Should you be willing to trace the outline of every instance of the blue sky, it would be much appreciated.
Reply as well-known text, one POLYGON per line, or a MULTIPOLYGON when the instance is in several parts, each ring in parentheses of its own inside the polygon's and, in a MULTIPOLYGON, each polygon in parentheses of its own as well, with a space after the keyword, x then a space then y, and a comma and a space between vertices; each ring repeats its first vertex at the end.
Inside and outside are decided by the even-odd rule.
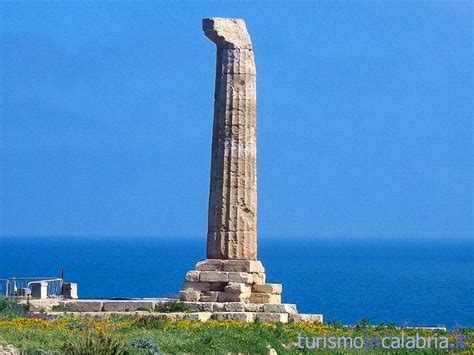
POLYGON ((0 235, 108 236, 113 235, 206 236, 215 47, 201 32, 201 18, 209 16, 244 17, 253 40, 257 66, 258 98, 258 140, 259 236, 293 237, 468 238, 473 236, 473 8, 469 2, 297 2, 174 3, 156 2, 132 3, 5 3, 1 3, 1 174, 0 235))

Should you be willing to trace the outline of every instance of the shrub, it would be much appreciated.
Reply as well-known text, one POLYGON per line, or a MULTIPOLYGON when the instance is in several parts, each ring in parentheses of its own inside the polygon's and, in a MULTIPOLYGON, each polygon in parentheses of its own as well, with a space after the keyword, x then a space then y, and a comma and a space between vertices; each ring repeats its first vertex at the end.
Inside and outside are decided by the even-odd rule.
POLYGON ((8 318, 12 317, 25 316, 27 315, 24 305, 19 304, 17 300, 12 299, 0 298, 0 317, 8 318))
POLYGON ((66 327, 71 330, 79 330, 79 331, 83 330, 87 328, 87 326, 85 323, 72 319, 74 320, 70 320, 66 323, 66 327))
POLYGON ((136 319, 135 324, 138 327, 149 328, 158 329, 162 329, 164 325, 165 321, 161 319, 158 319, 154 317, 147 316, 143 316, 136 319))
POLYGON ((144 311, 151 312, 152 310, 152 309, 144 307, 139 307, 138 306, 137 311, 144 311))
POLYGON ((108 355, 112 354, 117 355, 127 355, 129 354, 127 346, 117 339, 103 332, 87 331, 84 336, 79 337, 76 342, 66 342, 63 347, 63 352, 69 355, 108 355))
POLYGON ((47 320, 54 320, 55 318, 53 315, 42 312, 30 312, 27 314, 29 318, 33 318, 47 320))
POLYGON ((369 318, 363 318, 356 324, 356 328, 367 328, 371 326, 371 322, 369 318))
POLYGON ((186 304, 182 302, 165 302, 165 303, 157 305, 155 309, 159 312, 167 313, 176 312, 189 312, 193 310, 186 304))
POLYGON ((160 354, 160 350, 158 346, 154 341, 153 339, 147 338, 139 338, 134 340, 130 343, 130 347, 137 350, 144 350, 150 353, 151 354, 156 355, 160 354))
POLYGON ((345 327, 344 326, 342 322, 338 320, 331 320, 327 322, 327 325, 337 329, 341 329, 345 327))

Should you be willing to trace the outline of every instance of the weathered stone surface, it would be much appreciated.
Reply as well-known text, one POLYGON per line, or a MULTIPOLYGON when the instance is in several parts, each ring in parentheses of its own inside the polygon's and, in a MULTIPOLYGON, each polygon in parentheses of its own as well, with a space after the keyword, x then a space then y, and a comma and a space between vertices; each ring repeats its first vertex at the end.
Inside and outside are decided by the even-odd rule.
MULTIPOLYGON (((256 109, 255 66, 252 45, 244 21, 239 19, 210 18, 203 20, 203 30, 206 36, 217 45, 217 68, 215 88, 214 119, 212 145, 211 175, 207 248, 207 257, 211 259, 242 259, 257 260, 256 231, 256 109)), ((228 270, 232 271, 246 271, 244 270, 228 270)))
MULTIPOLYGON (((36 300, 30 300, 29 303, 29 311, 34 312, 46 311, 50 311, 54 309, 55 308, 63 308, 64 301, 62 301, 55 299, 46 299, 42 300, 38 299, 36 300)), ((25 305, 27 304, 27 300, 23 300, 18 303, 25 305)))
POLYGON ((247 312, 264 312, 264 304, 246 303, 244 303, 244 310, 247 312))
POLYGON ((187 272, 185 277, 185 281, 195 282, 199 281, 199 276, 200 272, 195 270, 187 272))
POLYGON ((67 301, 63 303, 63 306, 65 311, 74 312, 98 312, 102 311, 102 307, 103 303, 102 301, 76 300, 78 301, 67 301))
POLYGON ((241 19, 222 18, 214 17, 212 18, 207 18, 203 20, 203 30, 206 36, 218 46, 218 48, 239 48, 252 49, 252 45, 249 34, 246 29, 245 22, 241 19))
POLYGON ((263 322, 268 322, 277 323, 275 322, 287 323, 288 321, 288 314, 286 313, 256 313, 256 318, 257 316, 259 320, 263 322))
POLYGON ((215 271, 201 271, 200 274, 200 281, 203 282, 228 282, 228 274, 227 272, 215 271))
POLYGON ((217 302, 215 303, 213 303, 213 312, 223 312, 224 310, 225 304, 227 303, 217 302))
POLYGON ((176 320, 183 319, 187 313, 183 312, 164 313, 156 312, 151 313, 147 311, 123 312, 104 312, 51 312, 49 313, 57 317, 63 316, 70 317, 90 317, 102 319, 106 319, 111 317, 122 316, 136 316, 150 318, 166 320, 176 320))
POLYGON ((21 354, 20 350, 16 348, 12 345, 2 342, 0 342, 0 354, 5 355, 19 355, 21 354))
POLYGON ((211 291, 215 291, 224 292, 225 287, 227 284, 227 282, 212 282, 210 283, 211 291))
POLYGON ((244 322, 253 322, 255 313, 247 312, 220 312, 218 313, 213 313, 212 318, 211 316, 212 319, 223 320, 232 320, 244 322))
POLYGON ((45 306, 48 312, 56 316, 61 316, 65 315, 82 317, 87 316, 101 318, 107 318, 112 316, 127 315, 149 317, 166 320, 188 319, 199 321, 205 321, 211 318, 218 319, 230 319, 247 322, 252 322, 256 316, 263 322, 281 322, 285 323, 290 319, 297 322, 323 322, 323 316, 319 314, 298 314, 294 304, 278 304, 235 302, 184 302, 190 309, 192 313, 183 312, 163 313, 159 312, 159 305, 170 302, 177 302, 177 299, 133 299, 129 300, 80 300, 76 301, 66 300, 30 300, 30 307, 36 307, 45 306), (144 311, 150 309, 154 305, 157 312, 144 311), (253 316, 235 314, 251 313, 253 316), (51 312, 52 305, 57 308, 51 312))
POLYGON ((297 314, 296 304, 265 304, 263 305, 264 309, 264 312, 271 313, 280 313, 297 314))
POLYGON ((281 295, 266 294, 260 293, 252 293, 249 300, 252 303, 274 303, 276 304, 281 303, 281 295))
POLYGON ((218 301, 221 302, 247 302, 250 298, 251 293, 245 293, 225 292, 220 292, 219 295, 218 301))
POLYGON ((260 261, 256 260, 223 260, 222 270, 230 272, 239 272, 262 273, 266 271, 260 261))
POLYGON ((179 299, 182 301, 188 301, 195 302, 199 301, 201 293, 199 292, 201 291, 196 291, 192 289, 187 289, 189 290, 184 290, 179 292, 179 299))
POLYGON ((200 301, 203 302, 217 302, 219 297, 219 293, 221 292, 215 291, 202 291, 201 294, 200 301))
POLYGON ((195 269, 199 271, 217 271, 221 270, 222 266, 222 260, 220 259, 205 259, 200 261, 196 264, 195 269))
POLYGON ((249 284, 253 283, 253 274, 245 272, 229 272, 228 275, 228 280, 229 282, 238 283, 245 283, 249 284))
POLYGON ((290 314, 290 319, 296 322, 313 322, 322 323, 323 321, 323 315, 321 314, 292 314, 291 316, 290 314))
POLYGON ((211 290, 210 285, 210 283, 208 282, 199 281, 199 282, 186 281, 183 283, 182 290, 191 290, 191 289, 195 291, 209 291, 211 290))
POLYGON ((194 312, 212 312, 213 310, 213 303, 211 302, 204 302, 198 301, 200 302, 183 302, 194 312))
POLYGON ((119 312, 124 311, 149 310, 154 309, 154 302, 150 301, 139 301, 141 302, 135 301, 103 301, 102 311, 115 311, 119 312))
POLYGON ((196 312, 194 313, 187 313, 184 315, 184 319, 199 321, 204 322, 210 319, 212 315, 212 312, 196 312))
POLYGON ((266 276, 265 273, 252 273, 252 282, 255 284, 265 284, 266 280, 266 276))
POLYGON ((281 294, 282 290, 282 285, 280 284, 254 284, 252 288, 252 292, 259 293, 277 294, 281 294))
POLYGON ((224 304, 224 311, 229 312, 244 312, 245 310, 245 304, 240 302, 229 302, 224 304))
POLYGON ((152 315, 152 317, 157 319, 174 321, 184 319, 184 318, 187 314, 188 313, 180 312, 173 312, 171 313, 156 313, 152 315))
POLYGON ((229 293, 250 293, 251 291, 251 287, 248 285, 244 283, 230 283, 225 287, 224 291, 229 293))

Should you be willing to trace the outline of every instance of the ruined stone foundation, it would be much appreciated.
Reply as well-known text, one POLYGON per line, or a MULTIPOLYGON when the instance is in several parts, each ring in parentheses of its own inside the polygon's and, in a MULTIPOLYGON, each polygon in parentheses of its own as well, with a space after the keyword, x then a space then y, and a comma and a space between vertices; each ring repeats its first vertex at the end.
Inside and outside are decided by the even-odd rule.
POLYGON ((236 260, 206 259, 197 263, 194 270, 187 272, 182 288, 179 294, 179 299, 183 301, 202 302, 229 302, 262 303, 280 304, 281 300, 282 284, 266 284, 265 270, 260 261, 254 260, 236 260))

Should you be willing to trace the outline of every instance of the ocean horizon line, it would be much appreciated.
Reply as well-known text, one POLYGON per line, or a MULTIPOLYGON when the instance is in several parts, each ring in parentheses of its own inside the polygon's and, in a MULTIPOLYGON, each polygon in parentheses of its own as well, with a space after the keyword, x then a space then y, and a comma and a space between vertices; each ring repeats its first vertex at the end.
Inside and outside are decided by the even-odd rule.
MULTIPOLYGON (((336 236, 327 235, 309 236, 297 235, 293 236, 259 235, 259 240, 279 240, 324 241, 332 240, 337 241, 395 241, 418 242, 434 242, 445 241, 474 242, 474 238, 467 236, 380 236, 346 236, 342 235, 336 236)), ((133 238, 140 239, 148 239, 171 240, 175 239, 186 240, 206 240, 206 235, 199 236, 193 235, 180 235, 178 236, 164 235, 94 235, 89 235, 0 235, 0 240, 5 239, 23 239, 27 238, 48 239, 129 239, 133 238)))

